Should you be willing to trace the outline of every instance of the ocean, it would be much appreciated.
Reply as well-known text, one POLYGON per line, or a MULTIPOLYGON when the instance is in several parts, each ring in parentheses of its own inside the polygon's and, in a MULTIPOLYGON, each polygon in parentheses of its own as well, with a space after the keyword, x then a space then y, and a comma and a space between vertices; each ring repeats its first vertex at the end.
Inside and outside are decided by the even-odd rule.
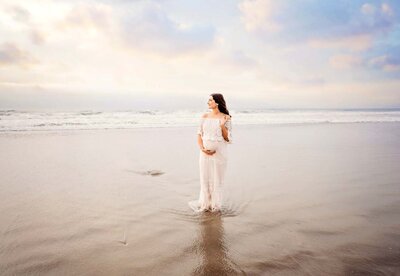
MULTIPOLYGON (((81 111, 53 111, 49 112, 37 111, 9 110, 0 110, 0 132, 31 131, 68 130, 123 129, 143 128, 166 127, 188 127, 198 125, 202 114, 208 110, 178 110, 174 111, 150 110, 104 111, 83 110, 81 111)), ((400 122, 400 109, 324 109, 252 109, 246 110, 231 110, 233 125, 309 124, 334 123, 367 123, 400 122)))

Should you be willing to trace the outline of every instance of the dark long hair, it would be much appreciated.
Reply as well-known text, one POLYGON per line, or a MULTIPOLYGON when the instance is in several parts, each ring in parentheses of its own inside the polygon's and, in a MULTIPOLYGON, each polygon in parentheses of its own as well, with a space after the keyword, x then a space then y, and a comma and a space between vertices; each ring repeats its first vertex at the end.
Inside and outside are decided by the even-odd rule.
POLYGON ((226 106, 226 103, 222 94, 216 93, 211 94, 211 95, 216 103, 218 104, 218 107, 219 111, 223 113, 232 117, 229 113, 229 112, 226 106))

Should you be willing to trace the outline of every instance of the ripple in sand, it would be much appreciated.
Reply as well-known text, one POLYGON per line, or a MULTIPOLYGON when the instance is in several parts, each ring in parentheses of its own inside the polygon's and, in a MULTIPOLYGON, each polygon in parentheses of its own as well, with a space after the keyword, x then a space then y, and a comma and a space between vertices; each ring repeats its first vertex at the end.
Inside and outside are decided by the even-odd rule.
POLYGON ((341 234, 343 234, 343 232, 339 231, 328 230, 314 229, 304 229, 298 231, 304 234, 309 235, 314 237, 315 236, 335 236, 341 234))
POLYGON ((315 253, 311 251, 307 250, 301 250, 296 252, 295 252, 281 256, 282 257, 268 259, 264 260, 253 261, 250 265, 250 270, 255 273, 260 274, 267 273, 277 273, 282 272, 293 273, 287 275, 304 275, 304 273, 298 273, 301 271, 303 272, 308 271, 302 266, 310 260, 313 260, 315 257, 315 253))
POLYGON ((66 264, 66 259, 47 254, 38 254, 34 256, 33 255, 22 259, 14 260, 4 265, 5 270, 2 271, 6 274, 13 275, 40 275, 50 273, 51 271, 55 272, 57 269, 66 264))

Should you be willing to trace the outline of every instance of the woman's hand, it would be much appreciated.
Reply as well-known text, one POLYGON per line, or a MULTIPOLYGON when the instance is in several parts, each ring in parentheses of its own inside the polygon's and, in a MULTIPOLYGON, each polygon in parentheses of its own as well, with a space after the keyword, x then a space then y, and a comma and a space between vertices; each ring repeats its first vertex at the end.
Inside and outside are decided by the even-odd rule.
POLYGON ((200 150, 202 150, 202 152, 204 152, 206 154, 211 156, 211 155, 215 154, 216 151, 214 150, 208 150, 204 148, 200 150))

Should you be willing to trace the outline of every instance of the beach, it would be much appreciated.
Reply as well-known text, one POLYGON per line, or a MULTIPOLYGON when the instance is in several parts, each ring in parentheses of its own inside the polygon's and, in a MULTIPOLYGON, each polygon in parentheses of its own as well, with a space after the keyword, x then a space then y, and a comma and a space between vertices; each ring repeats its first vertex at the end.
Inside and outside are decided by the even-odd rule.
POLYGON ((0 133, 0 232, 0 275, 400 275, 400 122, 381 123, 334 123, 258 125, 233 125, 233 143, 228 146, 228 160, 224 191, 224 208, 221 214, 194 214, 186 203, 199 197, 199 152, 196 135, 196 127, 180 127, 94 130, 30 131, 0 133))

